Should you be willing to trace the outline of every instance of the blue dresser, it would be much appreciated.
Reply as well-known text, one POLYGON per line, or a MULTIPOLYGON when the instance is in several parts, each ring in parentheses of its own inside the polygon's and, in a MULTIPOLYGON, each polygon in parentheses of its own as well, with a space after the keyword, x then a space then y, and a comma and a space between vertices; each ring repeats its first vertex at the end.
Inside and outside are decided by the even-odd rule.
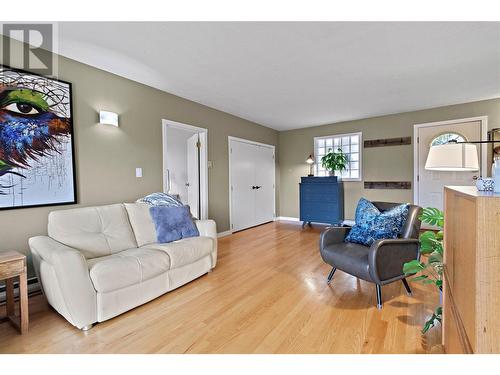
POLYGON ((315 222, 319 223, 340 224, 344 219, 344 208, 343 183, 338 181, 334 175, 330 177, 301 177, 301 183, 299 184, 300 194, 300 219, 303 223, 303 227, 307 223, 315 222))

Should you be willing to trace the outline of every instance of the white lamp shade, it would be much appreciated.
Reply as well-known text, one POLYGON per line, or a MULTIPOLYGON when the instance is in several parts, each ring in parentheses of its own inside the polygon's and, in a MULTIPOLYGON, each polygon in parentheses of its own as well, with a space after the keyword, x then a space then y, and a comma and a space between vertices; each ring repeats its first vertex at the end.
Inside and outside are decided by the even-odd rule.
POLYGON ((448 171, 479 171, 479 164, 478 160, 477 149, 475 145, 462 143, 461 144, 453 143, 447 143, 447 144, 432 146, 430 149, 425 166, 425 170, 448 171))

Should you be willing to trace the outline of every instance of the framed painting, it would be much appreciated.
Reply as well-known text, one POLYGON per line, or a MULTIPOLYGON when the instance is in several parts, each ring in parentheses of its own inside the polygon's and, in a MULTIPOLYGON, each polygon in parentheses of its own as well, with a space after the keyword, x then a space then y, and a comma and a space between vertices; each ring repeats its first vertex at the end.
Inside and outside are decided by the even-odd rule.
POLYGON ((76 203, 76 186, 74 156, 74 142, 72 114, 72 95, 70 83, 42 76, 0 64, 0 209, 8 209, 76 203))

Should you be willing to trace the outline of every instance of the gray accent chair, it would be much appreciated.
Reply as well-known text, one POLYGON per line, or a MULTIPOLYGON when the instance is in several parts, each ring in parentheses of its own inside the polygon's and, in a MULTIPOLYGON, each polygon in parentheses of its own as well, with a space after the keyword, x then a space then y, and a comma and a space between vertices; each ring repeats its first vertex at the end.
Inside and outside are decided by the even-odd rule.
MULTIPOLYGON (((422 210, 420 206, 410 205, 407 220, 399 238, 395 239, 384 239, 375 241, 370 247, 359 244, 346 242, 344 240, 351 227, 329 227, 322 232, 320 238, 320 251, 323 261, 333 267, 327 279, 329 285, 337 268, 356 277, 375 284, 377 295, 377 308, 382 309, 382 301, 381 286, 398 280, 402 281, 408 294, 411 295, 411 290, 402 271, 404 263, 420 258, 419 232, 421 224, 419 217, 422 210)), ((382 212, 391 209, 401 203, 377 202, 372 203, 382 212)))

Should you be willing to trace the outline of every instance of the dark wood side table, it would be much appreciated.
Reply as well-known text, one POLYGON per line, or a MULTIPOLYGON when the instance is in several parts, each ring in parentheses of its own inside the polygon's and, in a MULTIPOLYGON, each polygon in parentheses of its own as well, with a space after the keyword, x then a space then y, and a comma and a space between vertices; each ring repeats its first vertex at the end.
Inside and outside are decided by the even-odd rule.
POLYGON ((7 317, 20 331, 22 335, 27 332, 29 323, 28 310, 27 272, 26 260, 26 256, 16 251, 8 251, 4 252, 0 252, 0 280, 5 280, 6 286, 6 312, 7 317), (15 313, 14 292, 14 278, 19 277, 19 295, 20 315, 17 319, 15 313))

